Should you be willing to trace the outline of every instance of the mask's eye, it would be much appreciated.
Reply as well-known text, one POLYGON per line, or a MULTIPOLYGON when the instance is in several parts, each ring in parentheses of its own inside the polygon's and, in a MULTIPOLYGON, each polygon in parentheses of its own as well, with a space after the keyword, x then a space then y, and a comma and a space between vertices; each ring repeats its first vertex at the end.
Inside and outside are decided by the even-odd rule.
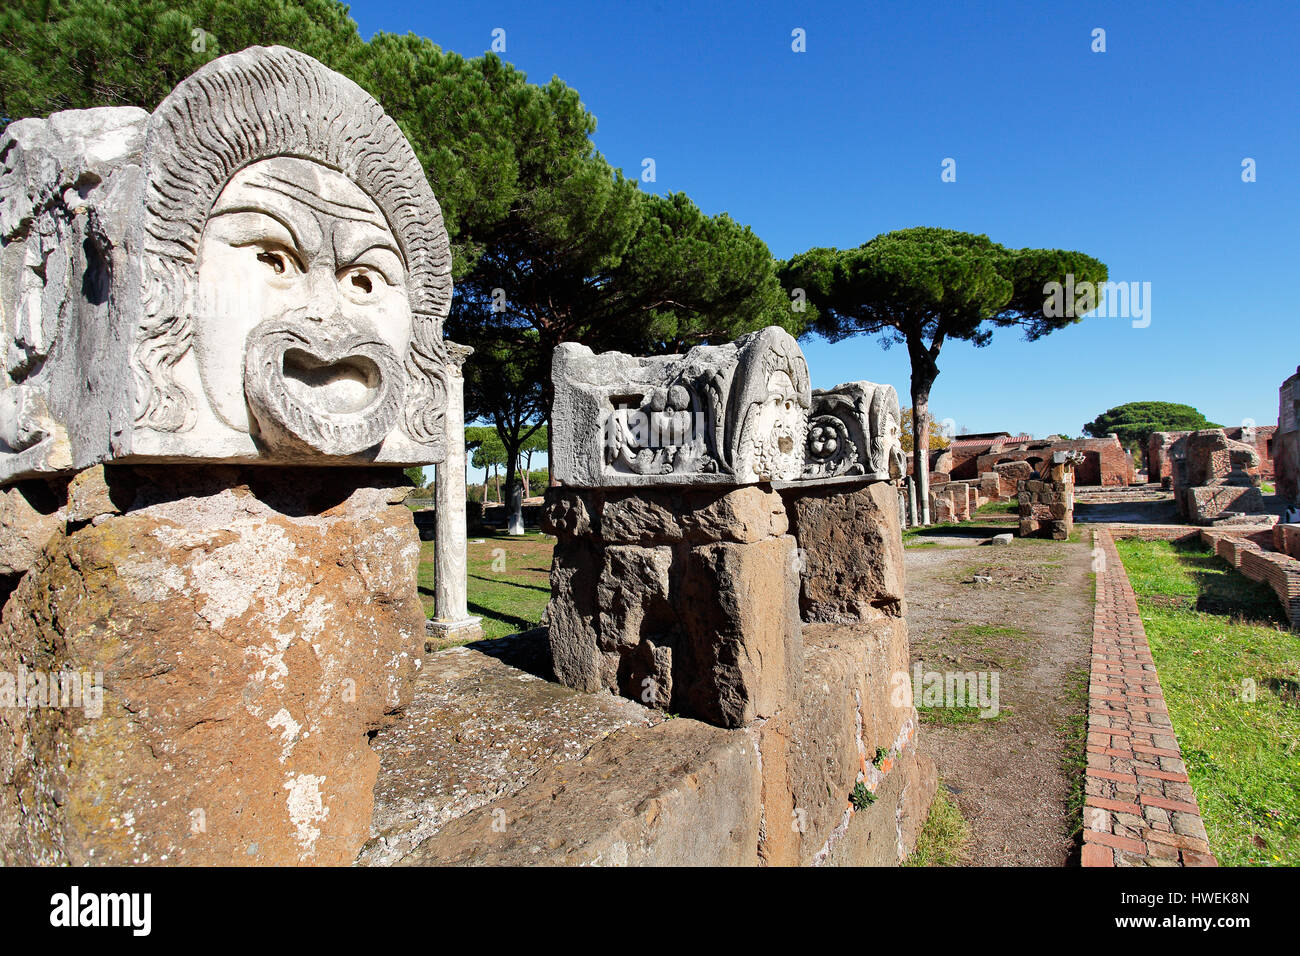
POLYGON ((291 256, 284 251, 272 249, 265 249, 256 255, 258 261, 264 263, 277 275, 284 275, 295 263, 291 256))
POLYGON ((367 266, 353 266, 340 274, 339 279, 345 293, 354 299, 364 299, 368 298, 380 290, 381 286, 387 285, 387 281, 381 273, 367 266))

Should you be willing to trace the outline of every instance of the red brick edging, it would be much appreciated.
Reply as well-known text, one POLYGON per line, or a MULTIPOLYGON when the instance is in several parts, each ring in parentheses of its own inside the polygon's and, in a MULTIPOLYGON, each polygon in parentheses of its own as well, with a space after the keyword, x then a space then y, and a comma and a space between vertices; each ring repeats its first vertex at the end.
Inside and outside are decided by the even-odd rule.
POLYGON ((1132 588, 1108 529, 1094 531, 1094 565, 1097 581, 1090 679, 1082 866, 1127 865, 1216 866, 1165 703, 1132 588))

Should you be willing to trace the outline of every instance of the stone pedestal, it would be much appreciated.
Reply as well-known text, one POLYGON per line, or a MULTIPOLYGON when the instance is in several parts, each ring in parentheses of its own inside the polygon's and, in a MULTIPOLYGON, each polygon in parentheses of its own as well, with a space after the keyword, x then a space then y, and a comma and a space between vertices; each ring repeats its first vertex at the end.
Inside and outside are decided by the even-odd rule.
POLYGON ((415 585, 419 546, 398 469, 192 468, 107 466, 79 475, 58 513, 60 521, 8 597, 0 623, 0 671, 20 675, 29 689, 41 675, 82 674, 81 700, 39 701, 0 709, 0 855, 9 864, 347 864, 367 839, 379 763, 366 736, 410 700, 421 659, 424 616, 415 585))
POLYGON ((563 683, 581 691, 611 690, 650 706, 724 727, 737 727, 772 714, 795 694, 799 682, 801 651, 798 604, 798 557, 780 496, 755 486, 727 489, 702 487, 584 490, 556 487, 548 490, 543 527, 557 537, 552 568, 548 624, 555 676, 563 683))

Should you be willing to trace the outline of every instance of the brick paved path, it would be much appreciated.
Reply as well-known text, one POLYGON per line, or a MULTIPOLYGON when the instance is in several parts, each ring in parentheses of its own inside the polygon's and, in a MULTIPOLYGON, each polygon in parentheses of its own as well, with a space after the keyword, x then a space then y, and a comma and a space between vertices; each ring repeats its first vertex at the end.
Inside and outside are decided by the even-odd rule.
POLYGON ((1151 865, 1216 866, 1163 697, 1133 591, 1108 529, 1095 530, 1094 568, 1098 574, 1089 695, 1086 793, 1082 857, 1082 866, 1151 865))

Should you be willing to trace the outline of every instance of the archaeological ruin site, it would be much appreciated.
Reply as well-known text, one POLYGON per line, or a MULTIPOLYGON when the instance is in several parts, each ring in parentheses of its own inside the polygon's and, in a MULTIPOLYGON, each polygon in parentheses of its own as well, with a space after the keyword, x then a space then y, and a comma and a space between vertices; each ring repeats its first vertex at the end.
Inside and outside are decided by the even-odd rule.
MULTIPOLYGON (((985 236, 923 226, 884 234, 855 249, 816 247, 782 260, 728 214, 706 215, 674 188, 613 173, 591 143, 595 122, 563 82, 531 83, 495 54, 470 61, 380 32, 333 53, 283 38, 214 47, 146 95, 5 116, 0 143, 0 864, 22 867, 1149 867, 1263 866, 1300 864, 1300 775, 1300 375, 1269 374, 1259 418, 1220 426, 1185 404, 1119 401, 1089 361, 1021 360, 1019 382, 986 373, 988 396, 936 376, 973 359, 944 340, 981 348, 996 328, 1020 328, 1029 344, 1080 321, 1052 313, 1037 290, 1058 280, 1114 287, 1106 265, 1081 252, 1003 247, 985 236), (1102 411, 1079 435, 1027 432, 1066 403, 1102 411)), ((1228 378, 1208 363, 1178 382, 1228 378)))

